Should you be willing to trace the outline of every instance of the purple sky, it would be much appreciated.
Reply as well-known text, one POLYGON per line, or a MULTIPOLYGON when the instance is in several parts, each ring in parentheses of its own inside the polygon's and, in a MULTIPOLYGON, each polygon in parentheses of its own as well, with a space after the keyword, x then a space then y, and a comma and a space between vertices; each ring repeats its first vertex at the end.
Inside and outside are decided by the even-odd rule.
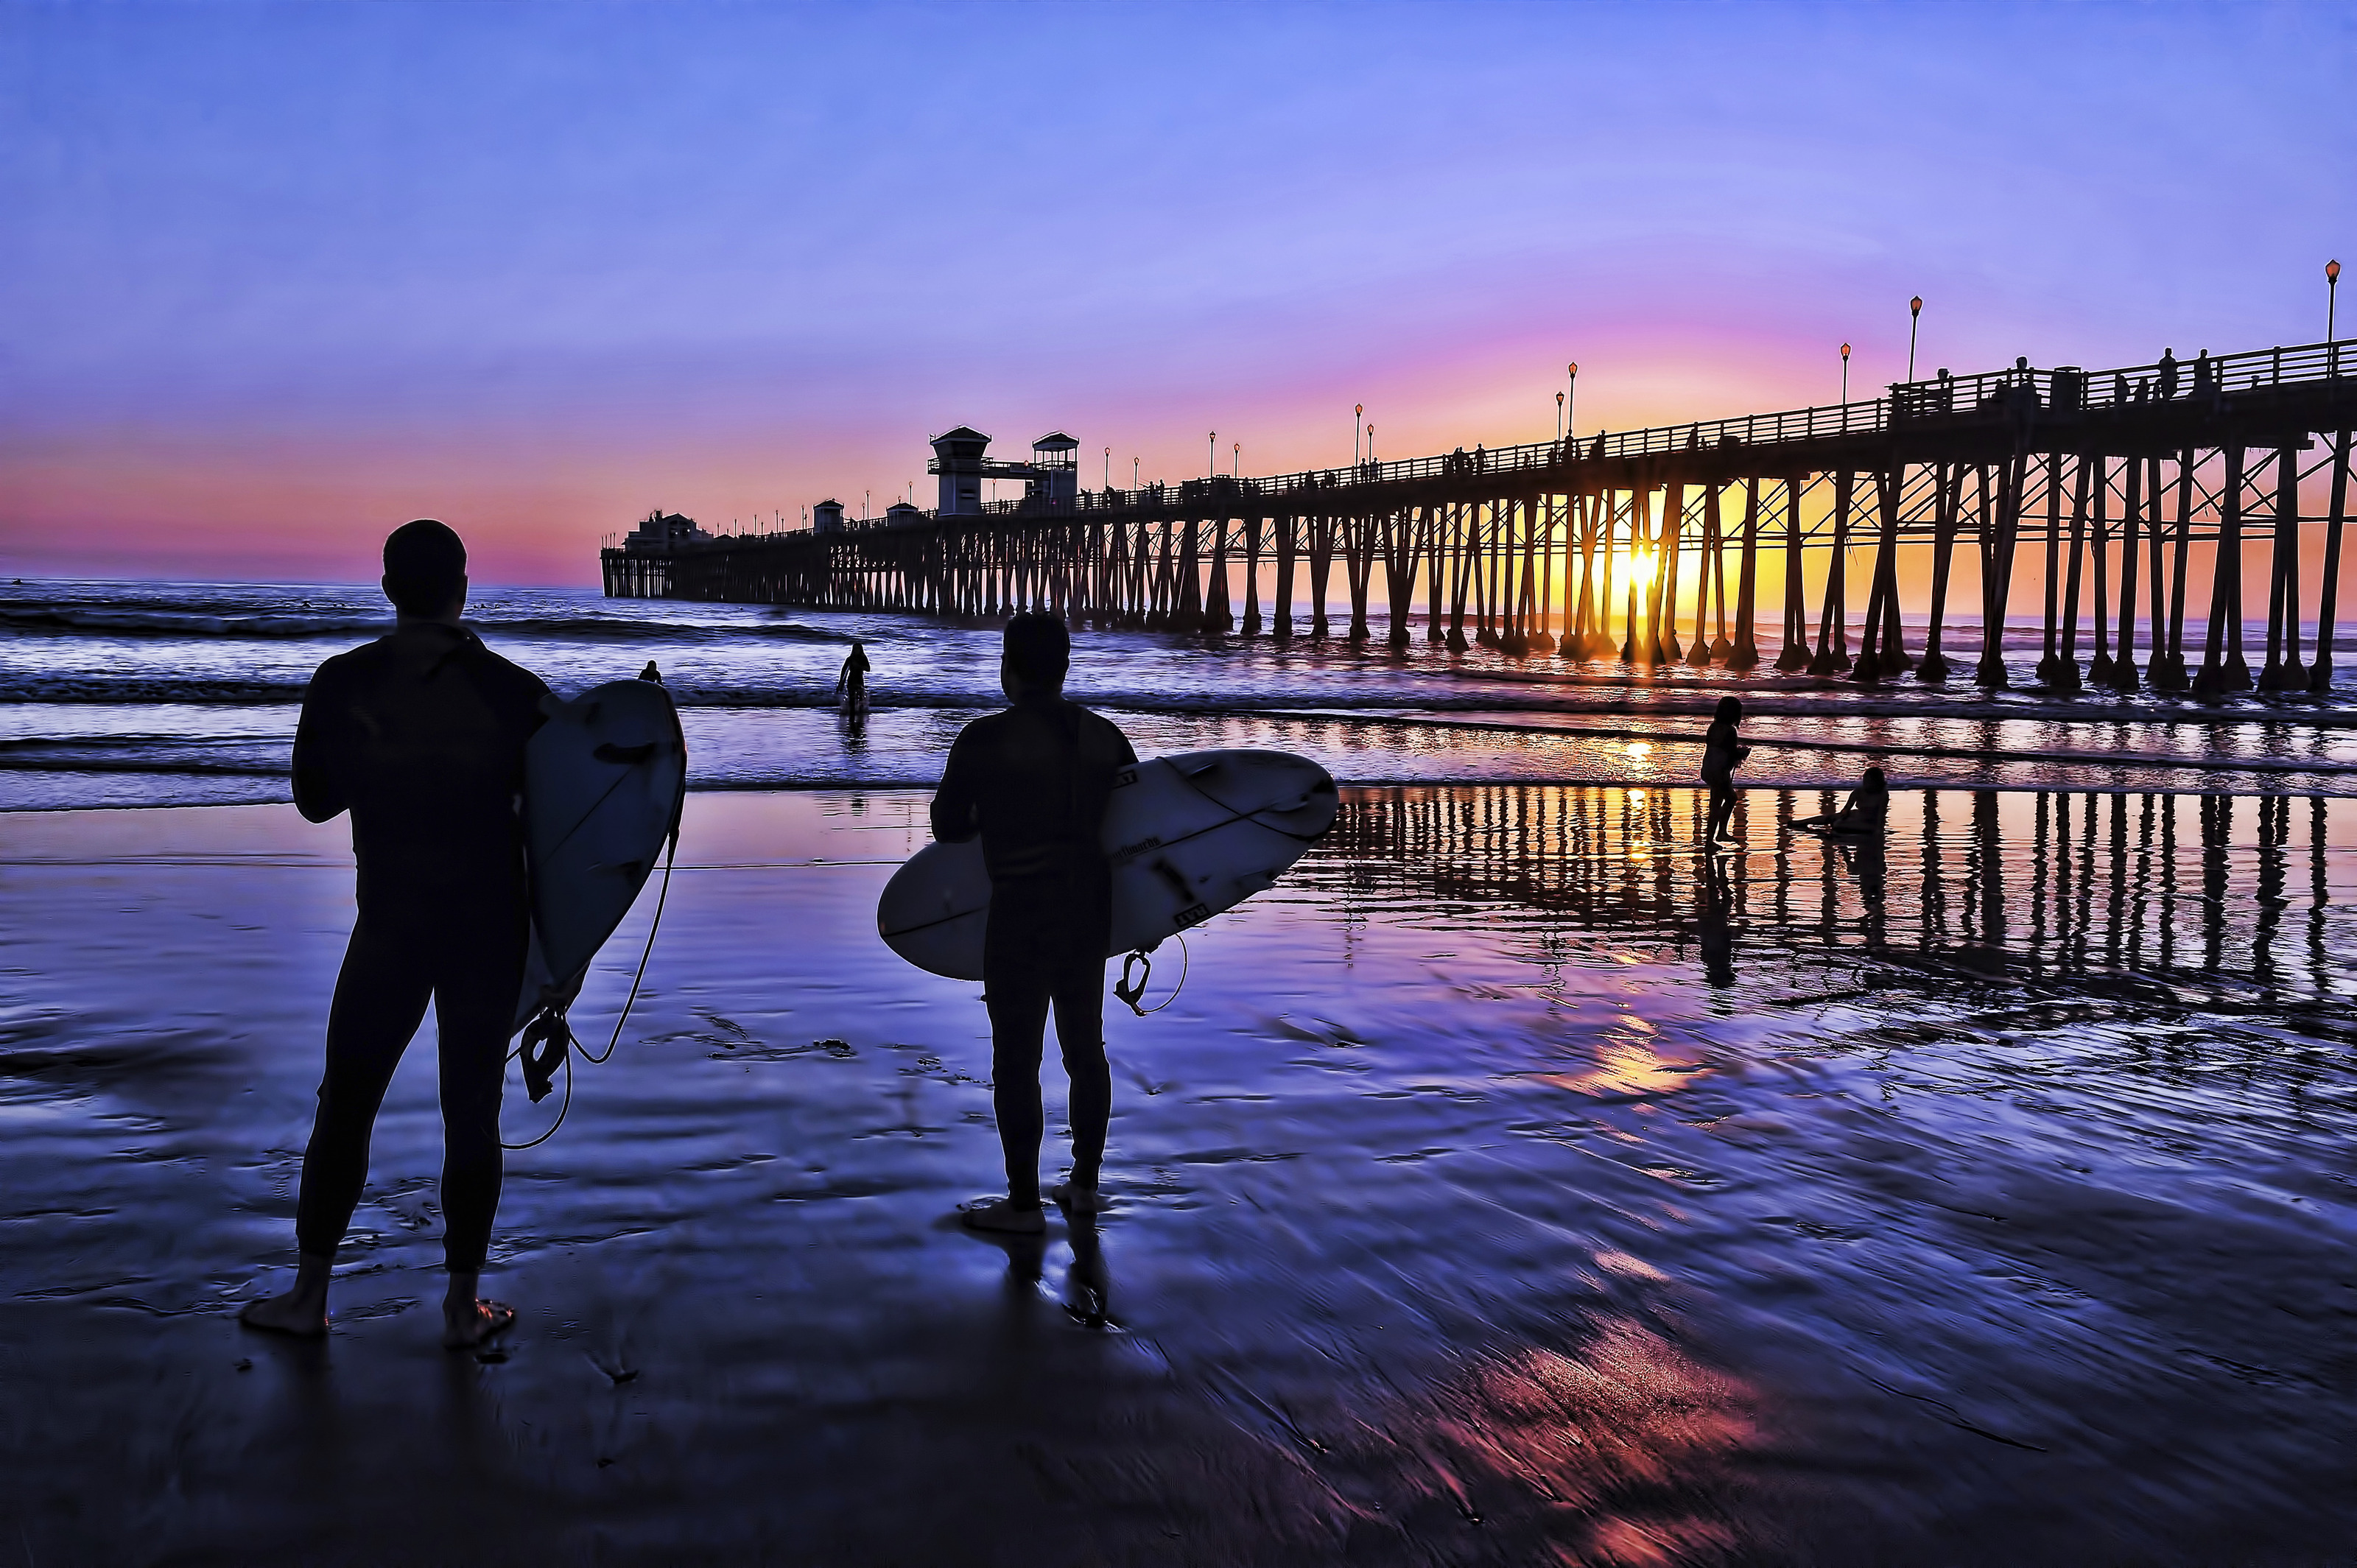
POLYGON ((716 525, 872 489, 878 510, 921 473, 927 435, 972 422, 1012 456, 1053 425, 1080 437, 1093 487, 1110 445, 1118 478, 1200 473, 1210 429, 1260 473, 1348 459, 1352 403, 1366 403, 1383 456, 1549 436, 1565 361, 1579 360, 1582 431, 1833 401, 1846 338, 1862 392, 1903 372, 1909 294, 1926 296, 1921 367, 2114 362, 2321 338, 2326 256, 2357 257, 2348 119, 2357 97, 2357 6, 1900 5, 0 5, 0 563, 14 573, 364 578, 389 524, 432 512, 469 534, 485 581, 594 582, 597 541, 659 505, 716 525))

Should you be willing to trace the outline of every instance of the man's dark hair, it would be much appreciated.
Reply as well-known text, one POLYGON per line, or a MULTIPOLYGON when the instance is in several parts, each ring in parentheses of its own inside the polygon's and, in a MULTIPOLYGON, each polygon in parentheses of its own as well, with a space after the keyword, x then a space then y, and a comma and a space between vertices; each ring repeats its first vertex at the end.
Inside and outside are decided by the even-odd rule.
POLYGON ((429 518, 407 522, 389 535, 383 547, 384 590, 398 611, 414 616, 434 616, 445 610, 458 592, 466 571, 466 550, 458 535, 443 522, 429 518))
POLYGON ((1740 699, 1731 695, 1721 697, 1717 703, 1715 716, 1718 719, 1740 722, 1744 711, 1740 699))
POLYGON ((1070 665, 1070 635, 1062 618, 1045 612, 1028 612, 1015 616, 1006 627, 1004 647, 1006 660, 1026 683, 1052 687, 1062 682, 1070 665))

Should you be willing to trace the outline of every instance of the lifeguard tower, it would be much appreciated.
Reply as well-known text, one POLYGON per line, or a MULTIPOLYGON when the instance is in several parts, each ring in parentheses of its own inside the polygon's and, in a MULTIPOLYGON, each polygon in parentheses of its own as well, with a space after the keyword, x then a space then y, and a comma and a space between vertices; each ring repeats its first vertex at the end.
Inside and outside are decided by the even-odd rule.
POLYGON ((935 456, 928 464, 928 472, 939 478, 937 516, 980 515, 984 510, 982 487, 985 480, 1022 481, 1024 489, 1019 511, 1071 510, 1077 503, 1077 440, 1059 430, 1035 441, 1031 462, 996 461, 984 456, 992 437, 970 427, 959 426, 931 441, 935 456))

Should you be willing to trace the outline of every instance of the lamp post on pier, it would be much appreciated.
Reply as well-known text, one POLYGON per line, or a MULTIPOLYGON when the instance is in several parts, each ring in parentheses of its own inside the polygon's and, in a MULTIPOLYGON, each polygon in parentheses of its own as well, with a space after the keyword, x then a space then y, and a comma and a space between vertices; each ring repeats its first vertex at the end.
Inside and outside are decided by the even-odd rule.
POLYGON ((1565 436, 1564 419, 1566 399, 1565 392, 1559 392, 1554 395, 1557 406, 1558 423, 1556 441, 1559 446, 1565 436))
POLYGON ((1371 465, 1375 461, 1374 444, 1374 426, 1370 422, 1366 426, 1366 451, 1365 461, 1371 465))
POLYGON ((1920 317, 1923 303, 1921 296, 1917 295, 1910 298, 1910 333, 1907 380, 1911 383, 1914 380, 1917 337, 1920 317))
POLYGON ((1567 379, 1565 398, 1564 434, 1566 439, 1570 436, 1574 427, 1573 422, 1576 410, 1576 381, 1577 366, 1576 361, 1567 365, 1567 379))
POLYGON ((1232 481, 1240 478, 1240 467, 1241 443, 1233 443, 1232 453, 1232 481))
POLYGON ((2328 346, 2335 342, 2335 307, 2337 301, 2337 283, 2341 271, 2341 263, 2336 259, 2328 261, 2325 270, 2328 285, 2328 346))
POLYGON ((1359 421, 1362 419, 1365 406, 1361 403, 1354 405, 1354 467, 1363 461, 1360 442, 1359 421))
POLYGON ((1841 403, 1846 406, 1847 403, 1846 385, 1852 348, 1850 343, 1845 341, 1840 347, 1840 355, 1842 363, 1841 382, 1841 403))
POLYGON ((1108 445, 1103 450, 1104 456, 1104 487, 1109 492, 1110 489, 1110 461, 1111 448, 1108 445))
POLYGON ((1216 430, 1209 433, 1207 439, 1209 444, 1209 476, 1216 479, 1216 430))

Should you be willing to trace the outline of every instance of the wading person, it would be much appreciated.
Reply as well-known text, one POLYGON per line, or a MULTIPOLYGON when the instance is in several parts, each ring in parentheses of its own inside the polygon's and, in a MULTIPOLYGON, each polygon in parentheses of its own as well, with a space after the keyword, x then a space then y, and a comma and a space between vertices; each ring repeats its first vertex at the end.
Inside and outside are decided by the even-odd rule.
POLYGON ((292 1290, 247 1305, 242 1320, 255 1327, 309 1337, 326 1333, 329 1273, 365 1181, 373 1122, 395 1068, 431 1001, 436 1008, 445 1157, 440 1187, 448 1280, 444 1309, 444 1345, 470 1348, 511 1324, 513 1310, 475 1295, 502 1181, 499 1114, 508 1039, 522 985, 529 925, 519 805, 525 742, 542 721, 543 682, 490 651, 459 622, 467 595, 465 546, 444 523, 422 519, 394 531, 385 543, 383 589, 398 614, 394 630, 372 643, 327 660, 314 675, 304 700, 293 757, 294 800, 306 820, 321 822, 350 810, 356 862, 358 918, 333 996, 315 1126, 303 1160, 297 1213, 298 1273, 292 1290))
POLYGON ((857 713, 865 710, 867 704, 866 677, 871 666, 860 639, 854 638, 850 653, 845 658, 839 672, 836 695, 845 712, 857 713))
POLYGON ((1739 742, 1738 727, 1744 711, 1739 699, 1730 695, 1721 698, 1707 733, 1700 776, 1710 789, 1705 843, 1716 843, 1724 836, 1731 838, 1731 818, 1738 800, 1732 780, 1733 770, 1749 755, 1750 748, 1739 742))
POLYGON ((1053 615, 1023 614, 1006 628, 1001 679, 1010 707, 967 725, 954 743, 931 811, 936 839, 961 843, 979 835, 992 888, 985 940, 985 996, 993 1033, 994 1107, 1006 1167, 1007 1195, 963 1209, 964 1223, 979 1230, 1033 1235, 1044 1230, 1038 1167, 1044 1122, 1039 1079, 1046 1023, 1051 1009, 1068 1080, 1073 1162, 1071 1177, 1048 1195, 1074 1211, 1094 1212, 1112 1094, 1102 1032, 1104 965, 1111 924, 1110 868, 1098 841, 1116 772, 1137 759, 1126 738, 1110 722, 1062 698, 1071 645, 1064 622, 1053 615))

